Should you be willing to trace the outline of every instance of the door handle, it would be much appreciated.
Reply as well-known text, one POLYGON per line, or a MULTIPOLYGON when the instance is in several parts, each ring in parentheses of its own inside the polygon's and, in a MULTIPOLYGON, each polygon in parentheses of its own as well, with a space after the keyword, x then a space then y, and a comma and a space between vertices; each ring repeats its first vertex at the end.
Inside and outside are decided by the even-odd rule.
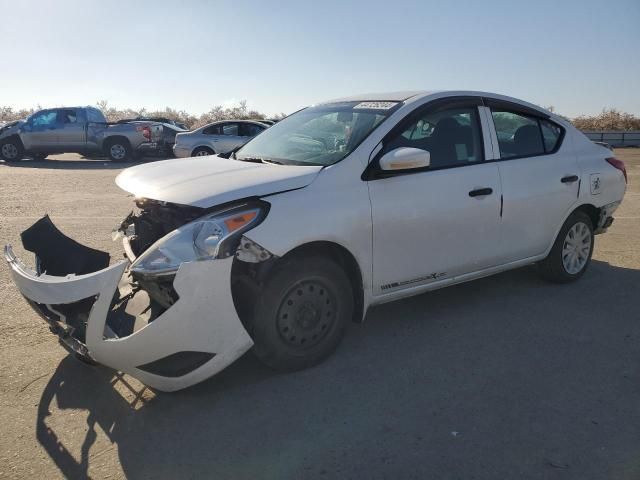
POLYGON ((489 195, 493 193, 493 189, 491 188, 481 188, 470 191, 469 194, 470 197, 483 196, 489 195))
POLYGON ((576 175, 567 175, 569 176, 562 177, 561 180, 562 183, 572 183, 578 180, 580 178, 576 175))

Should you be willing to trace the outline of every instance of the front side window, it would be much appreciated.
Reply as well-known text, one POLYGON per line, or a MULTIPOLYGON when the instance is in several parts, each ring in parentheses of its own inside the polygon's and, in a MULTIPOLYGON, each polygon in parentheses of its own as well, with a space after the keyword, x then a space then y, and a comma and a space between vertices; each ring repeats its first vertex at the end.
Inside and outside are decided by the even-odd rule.
POLYGON ((240 135, 243 136, 252 137, 257 135, 263 131, 264 127, 257 125, 249 123, 241 123, 240 126, 240 135))
POLYGON ((548 120, 518 112, 503 110, 492 109, 492 115, 495 127, 502 159, 542 155, 546 153, 551 153, 557 149, 561 141, 563 131, 562 127, 548 120))
POLYGON ((358 145, 398 107, 401 103, 386 101, 352 101, 320 105, 307 108, 291 115, 268 128, 250 141, 235 154, 235 158, 242 160, 258 159, 291 165, 319 165, 326 166, 339 162, 355 149, 358 145))
POLYGON ((32 126, 37 127, 46 126, 50 126, 55 124, 57 120, 57 111, 45 111, 36 114, 32 117, 30 122, 32 126))
POLYGON ((483 152, 482 133, 479 121, 477 106, 464 107, 426 111, 412 116, 408 122, 401 129, 401 133, 385 143, 385 153, 400 147, 409 147, 425 150, 430 153, 430 168, 441 168, 459 166, 483 161, 484 157, 483 152))

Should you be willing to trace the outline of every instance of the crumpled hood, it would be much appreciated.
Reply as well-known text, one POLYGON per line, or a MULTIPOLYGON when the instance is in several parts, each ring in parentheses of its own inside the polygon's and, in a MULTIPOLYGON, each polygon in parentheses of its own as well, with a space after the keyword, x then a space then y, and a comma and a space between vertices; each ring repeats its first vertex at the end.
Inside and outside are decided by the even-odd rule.
POLYGON ((245 162, 213 156, 183 158, 153 162, 132 167, 125 170, 116 177, 116 184, 122 189, 139 197, 180 204, 206 208, 239 199, 254 196, 261 196, 304 187, 310 184, 323 167, 317 166, 292 166, 245 162))
POLYGON ((17 120, 19 121, 15 121, 9 122, 0 128, 0 136, 4 136, 15 133, 19 128, 21 126, 25 123, 23 120, 17 120))

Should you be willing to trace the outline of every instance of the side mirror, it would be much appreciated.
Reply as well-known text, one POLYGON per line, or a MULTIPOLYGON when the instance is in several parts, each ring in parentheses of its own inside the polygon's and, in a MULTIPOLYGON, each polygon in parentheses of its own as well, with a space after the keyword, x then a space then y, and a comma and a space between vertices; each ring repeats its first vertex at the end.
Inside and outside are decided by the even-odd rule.
POLYGON ((430 154, 428 151, 420 149, 407 147, 400 147, 388 152, 381 157, 379 162, 381 170, 388 171, 394 171, 430 167, 430 154))

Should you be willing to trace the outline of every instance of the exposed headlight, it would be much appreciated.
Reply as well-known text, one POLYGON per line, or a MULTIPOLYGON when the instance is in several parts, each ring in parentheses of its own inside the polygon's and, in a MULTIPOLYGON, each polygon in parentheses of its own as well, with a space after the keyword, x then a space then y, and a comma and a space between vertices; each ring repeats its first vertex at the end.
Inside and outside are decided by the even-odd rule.
POLYGON ((262 205, 244 205, 233 209, 204 216, 171 232, 156 242, 137 258, 130 268, 132 272, 145 275, 162 274, 169 274, 175 272, 182 263, 186 262, 224 258, 233 254, 232 243, 240 237, 242 233, 258 225, 265 218, 267 208, 262 205))

